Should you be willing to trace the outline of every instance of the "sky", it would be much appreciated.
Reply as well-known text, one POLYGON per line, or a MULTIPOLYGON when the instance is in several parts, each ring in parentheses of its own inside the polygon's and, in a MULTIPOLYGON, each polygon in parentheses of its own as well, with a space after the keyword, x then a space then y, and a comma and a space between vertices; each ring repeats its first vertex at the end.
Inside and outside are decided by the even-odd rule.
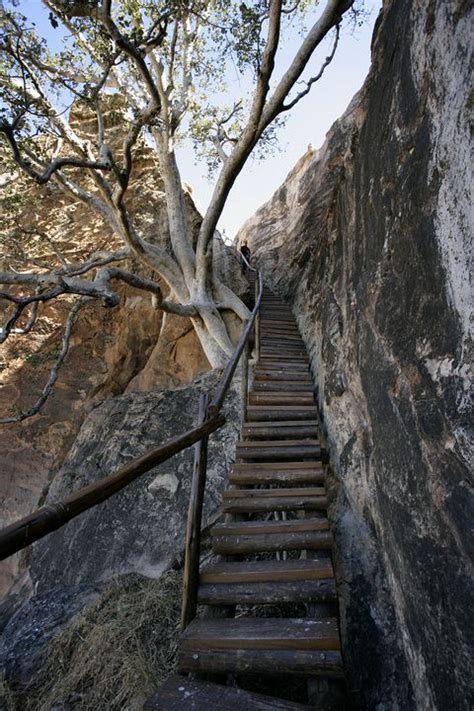
MULTIPOLYGON (((278 132, 280 149, 275 155, 269 156, 263 161, 249 160, 237 180, 229 196, 218 226, 221 232, 225 230, 226 237, 232 239, 243 224, 278 188, 297 161, 306 151, 310 143, 316 149, 322 145, 326 134, 335 120, 342 115, 354 95, 362 85, 370 65, 370 45, 373 27, 383 0, 365 0, 364 8, 370 14, 362 26, 350 31, 343 31, 335 57, 320 80, 313 86, 312 90, 287 116, 286 126, 278 132)), ((194 199, 202 213, 207 208, 212 192, 212 184, 207 178, 207 167, 202 164, 196 165, 194 154, 190 145, 186 144, 177 151, 182 180, 192 186, 194 199)), ((57 31, 53 31, 45 13, 41 0, 20 0, 21 11, 30 19, 37 22, 37 28, 53 46, 61 40, 57 31)), ((310 77, 318 71, 331 46, 328 37, 312 58, 307 73, 310 77)), ((288 66, 298 46, 297 39, 286 42, 276 70, 281 70, 288 66)), ((231 91, 235 94, 244 93, 249 87, 247 80, 235 73, 227 78, 231 91)))
MULTIPOLYGON (((362 86, 370 65, 370 45, 374 23, 382 4, 381 0, 365 0, 365 9, 371 13, 365 24, 352 34, 346 31, 341 38, 335 57, 320 81, 313 85, 312 91, 291 111, 285 127, 279 134, 281 151, 274 156, 267 157, 264 161, 249 161, 238 178, 230 194, 218 226, 220 231, 224 229, 228 238, 233 238, 246 219, 252 216, 258 208, 272 196, 310 144, 316 149, 322 145, 326 134, 335 120, 341 116, 355 94, 362 86)), ((183 180, 193 187, 193 195, 202 211, 208 204, 212 191, 212 184, 207 181, 204 166, 196 166, 191 151, 184 151, 179 156, 183 180)), ((328 43, 311 59, 311 65, 317 71, 328 51, 328 43)), ((297 49, 294 45, 286 48, 285 56, 288 60, 291 52, 297 49)))

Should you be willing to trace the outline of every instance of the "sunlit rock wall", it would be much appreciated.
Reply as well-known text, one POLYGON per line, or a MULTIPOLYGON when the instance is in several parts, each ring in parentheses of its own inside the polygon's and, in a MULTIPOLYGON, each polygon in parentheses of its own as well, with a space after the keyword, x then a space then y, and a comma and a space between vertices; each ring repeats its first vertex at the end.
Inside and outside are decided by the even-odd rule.
POLYGON ((469 686, 473 669, 472 500, 472 345, 469 267, 473 252, 470 237, 469 107, 470 33, 472 19, 467 2, 399 0, 385 3, 375 31, 372 68, 365 85, 330 131, 321 150, 305 154, 276 194, 241 230, 267 279, 292 305, 310 353, 332 465, 331 512, 338 549, 337 560, 345 654, 353 703, 359 709, 467 709, 472 707, 469 686))

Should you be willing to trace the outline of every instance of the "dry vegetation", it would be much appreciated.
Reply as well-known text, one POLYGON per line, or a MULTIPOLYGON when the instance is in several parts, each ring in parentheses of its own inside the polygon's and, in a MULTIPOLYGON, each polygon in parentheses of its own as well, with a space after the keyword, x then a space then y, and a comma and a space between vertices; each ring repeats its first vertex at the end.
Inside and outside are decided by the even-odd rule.
POLYGON ((67 629, 58 634, 50 644, 44 666, 33 679, 29 688, 21 693, 8 688, 5 684, 0 689, 0 708, 9 711, 94 711, 100 709, 130 711, 141 709, 144 701, 170 672, 174 668, 181 595, 181 574, 170 570, 157 581, 131 576, 109 585, 99 601, 78 615, 67 629))

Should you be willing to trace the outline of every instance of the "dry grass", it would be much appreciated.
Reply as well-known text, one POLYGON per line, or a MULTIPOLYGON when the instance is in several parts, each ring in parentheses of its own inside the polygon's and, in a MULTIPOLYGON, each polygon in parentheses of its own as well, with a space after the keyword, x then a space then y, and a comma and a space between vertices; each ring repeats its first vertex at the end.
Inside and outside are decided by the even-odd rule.
POLYGON ((132 576, 108 586, 99 602, 78 615, 70 627, 56 636, 50 644, 45 664, 33 680, 29 690, 16 699, 8 708, 17 711, 55 711, 72 709, 76 711, 96 711, 100 709, 130 711, 141 709, 144 701, 162 681, 174 667, 179 620, 181 591, 181 574, 170 570, 157 581, 132 576))

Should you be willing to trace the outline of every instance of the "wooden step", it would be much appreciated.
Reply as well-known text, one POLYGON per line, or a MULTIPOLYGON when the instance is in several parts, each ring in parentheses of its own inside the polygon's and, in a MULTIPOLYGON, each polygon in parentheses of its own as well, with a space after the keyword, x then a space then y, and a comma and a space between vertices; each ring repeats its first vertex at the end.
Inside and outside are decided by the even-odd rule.
POLYGON ((260 583, 271 582, 282 582, 311 581, 334 577, 332 564, 329 558, 322 558, 318 559, 301 559, 249 561, 239 561, 211 563, 205 566, 200 573, 200 584, 206 584, 260 583))
POLYGON ((288 403, 294 405, 312 405, 314 402, 314 395, 312 390, 307 391, 294 392, 282 391, 251 391, 249 394, 249 404, 254 405, 270 405, 275 404, 279 405, 288 403))
POLYGON ((275 343, 271 344, 263 342, 261 346, 260 352, 263 359, 274 356, 277 357, 285 355, 288 356, 299 356, 306 359, 308 358, 307 352, 304 344, 298 345, 283 344, 279 339, 275 339, 275 343))
POLYGON ((310 393, 313 395, 313 385, 311 381, 307 379, 287 380, 268 378, 263 379, 259 377, 260 378, 254 378, 252 385, 252 392, 271 392, 310 393))
POLYGON ((339 651, 325 650, 282 650, 230 650, 178 651, 178 667, 180 671, 193 673, 244 674, 252 674, 277 676, 286 674, 307 677, 344 679, 344 673, 341 655, 339 651))
POLYGON ((233 464, 229 476, 230 484, 239 485, 283 484, 293 486, 304 484, 324 483, 325 471, 321 462, 306 462, 264 463, 263 462, 253 463, 245 462, 233 464))
POLYGON ((263 332, 260 337, 261 343, 273 344, 277 346, 281 345, 296 346, 303 348, 305 348, 305 345, 300 335, 285 334, 281 333, 277 333, 273 334, 268 332, 267 333, 263 332))
POLYGON ((236 583, 203 584, 198 587, 198 600, 200 604, 215 605, 249 605, 295 603, 330 603, 336 601, 336 590, 334 578, 328 578, 317 580, 292 582, 236 583))
POLYGON ((327 518, 322 513, 308 518, 285 520, 252 520, 228 522, 215 524, 210 530, 210 536, 235 535, 233 536, 244 535, 277 534, 284 533, 307 532, 329 530, 329 523, 327 518))
POLYGON ((328 650, 336 651, 340 649, 339 634, 337 620, 333 618, 327 618, 322 620, 281 618, 251 618, 242 617, 231 619, 194 619, 184 631, 179 641, 179 651, 198 652, 208 650, 286 650, 328 650))
POLYGON ((309 374, 307 367, 302 365, 297 364, 290 367, 282 364, 276 364, 263 367, 259 365, 255 368, 254 375, 254 380, 266 380, 299 381, 307 382, 312 384, 312 380, 309 374))
POLYGON ((252 405, 247 406, 247 417, 248 421, 267 421, 302 420, 315 419, 317 416, 317 410, 315 406, 292 406, 288 405, 278 406, 252 405))
POLYGON ((227 584, 223 583, 201 585, 198 590, 198 600, 200 604, 224 606, 241 605, 279 604, 286 603, 334 603, 337 599, 335 582, 333 577, 319 580, 292 582, 238 583, 227 584))
POLYGON ((296 326, 286 325, 276 322, 273 323, 271 322, 260 321, 260 334, 263 336, 290 336, 293 338, 301 338, 301 334, 298 330, 296 326))
POLYGON ((333 540, 330 530, 323 530, 276 533, 272 532, 266 533, 254 533, 250 530, 244 534, 232 535, 222 531, 220 535, 216 535, 212 537, 213 552, 217 554, 234 555, 242 555, 267 552, 298 550, 321 551, 331 551, 333 544, 333 540))
POLYGON ((312 439, 317 440, 318 436, 318 427, 316 421, 291 421, 287 422, 265 423, 258 422, 247 423, 242 426, 242 436, 247 439, 257 440, 264 439, 274 440, 275 439, 312 439))
POLYGON ((182 672, 200 671, 261 673, 302 673, 316 675, 342 675, 338 626, 335 618, 322 619, 254 618, 241 617, 236 619, 194 619, 181 636, 178 647, 178 669, 182 672))
POLYGON ((274 440, 262 440, 256 441, 244 440, 239 441, 236 446, 236 459, 249 459, 255 461, 294 461, 312 459, 317 459, 321 457, 321 449, 319 440, 313 439, 278 439, 274 440))
POLYGON ((224 491, 222 495, 222 511, 226 513, 246 513, 299 510, 312 511, 319 511, 327 509, 327 499, 324 487, 314 487, 297 488, 253 489, 239 489, 224 491))
POLYGON ((276 364, 281 364, 285 367, 287 367, 289 361, 295 362, 297 364, 303 363, 309 365, 309 357, 307 353, 303 354, 297 354, 297 356, 294 356, 283 354, 284 353, 276 354, 274 352, 267 355, 260 353, 260 359, 258 364, 264 366, 267 364, 273 365, 276 364))
POLYGON ((236 711, 236 707, 241 711, 307 711, 312 707, 260 694, 246 691, 234 686, 230 687, 216 683, 194 679, 173 673, 144 705, 144 711, 236 711))

